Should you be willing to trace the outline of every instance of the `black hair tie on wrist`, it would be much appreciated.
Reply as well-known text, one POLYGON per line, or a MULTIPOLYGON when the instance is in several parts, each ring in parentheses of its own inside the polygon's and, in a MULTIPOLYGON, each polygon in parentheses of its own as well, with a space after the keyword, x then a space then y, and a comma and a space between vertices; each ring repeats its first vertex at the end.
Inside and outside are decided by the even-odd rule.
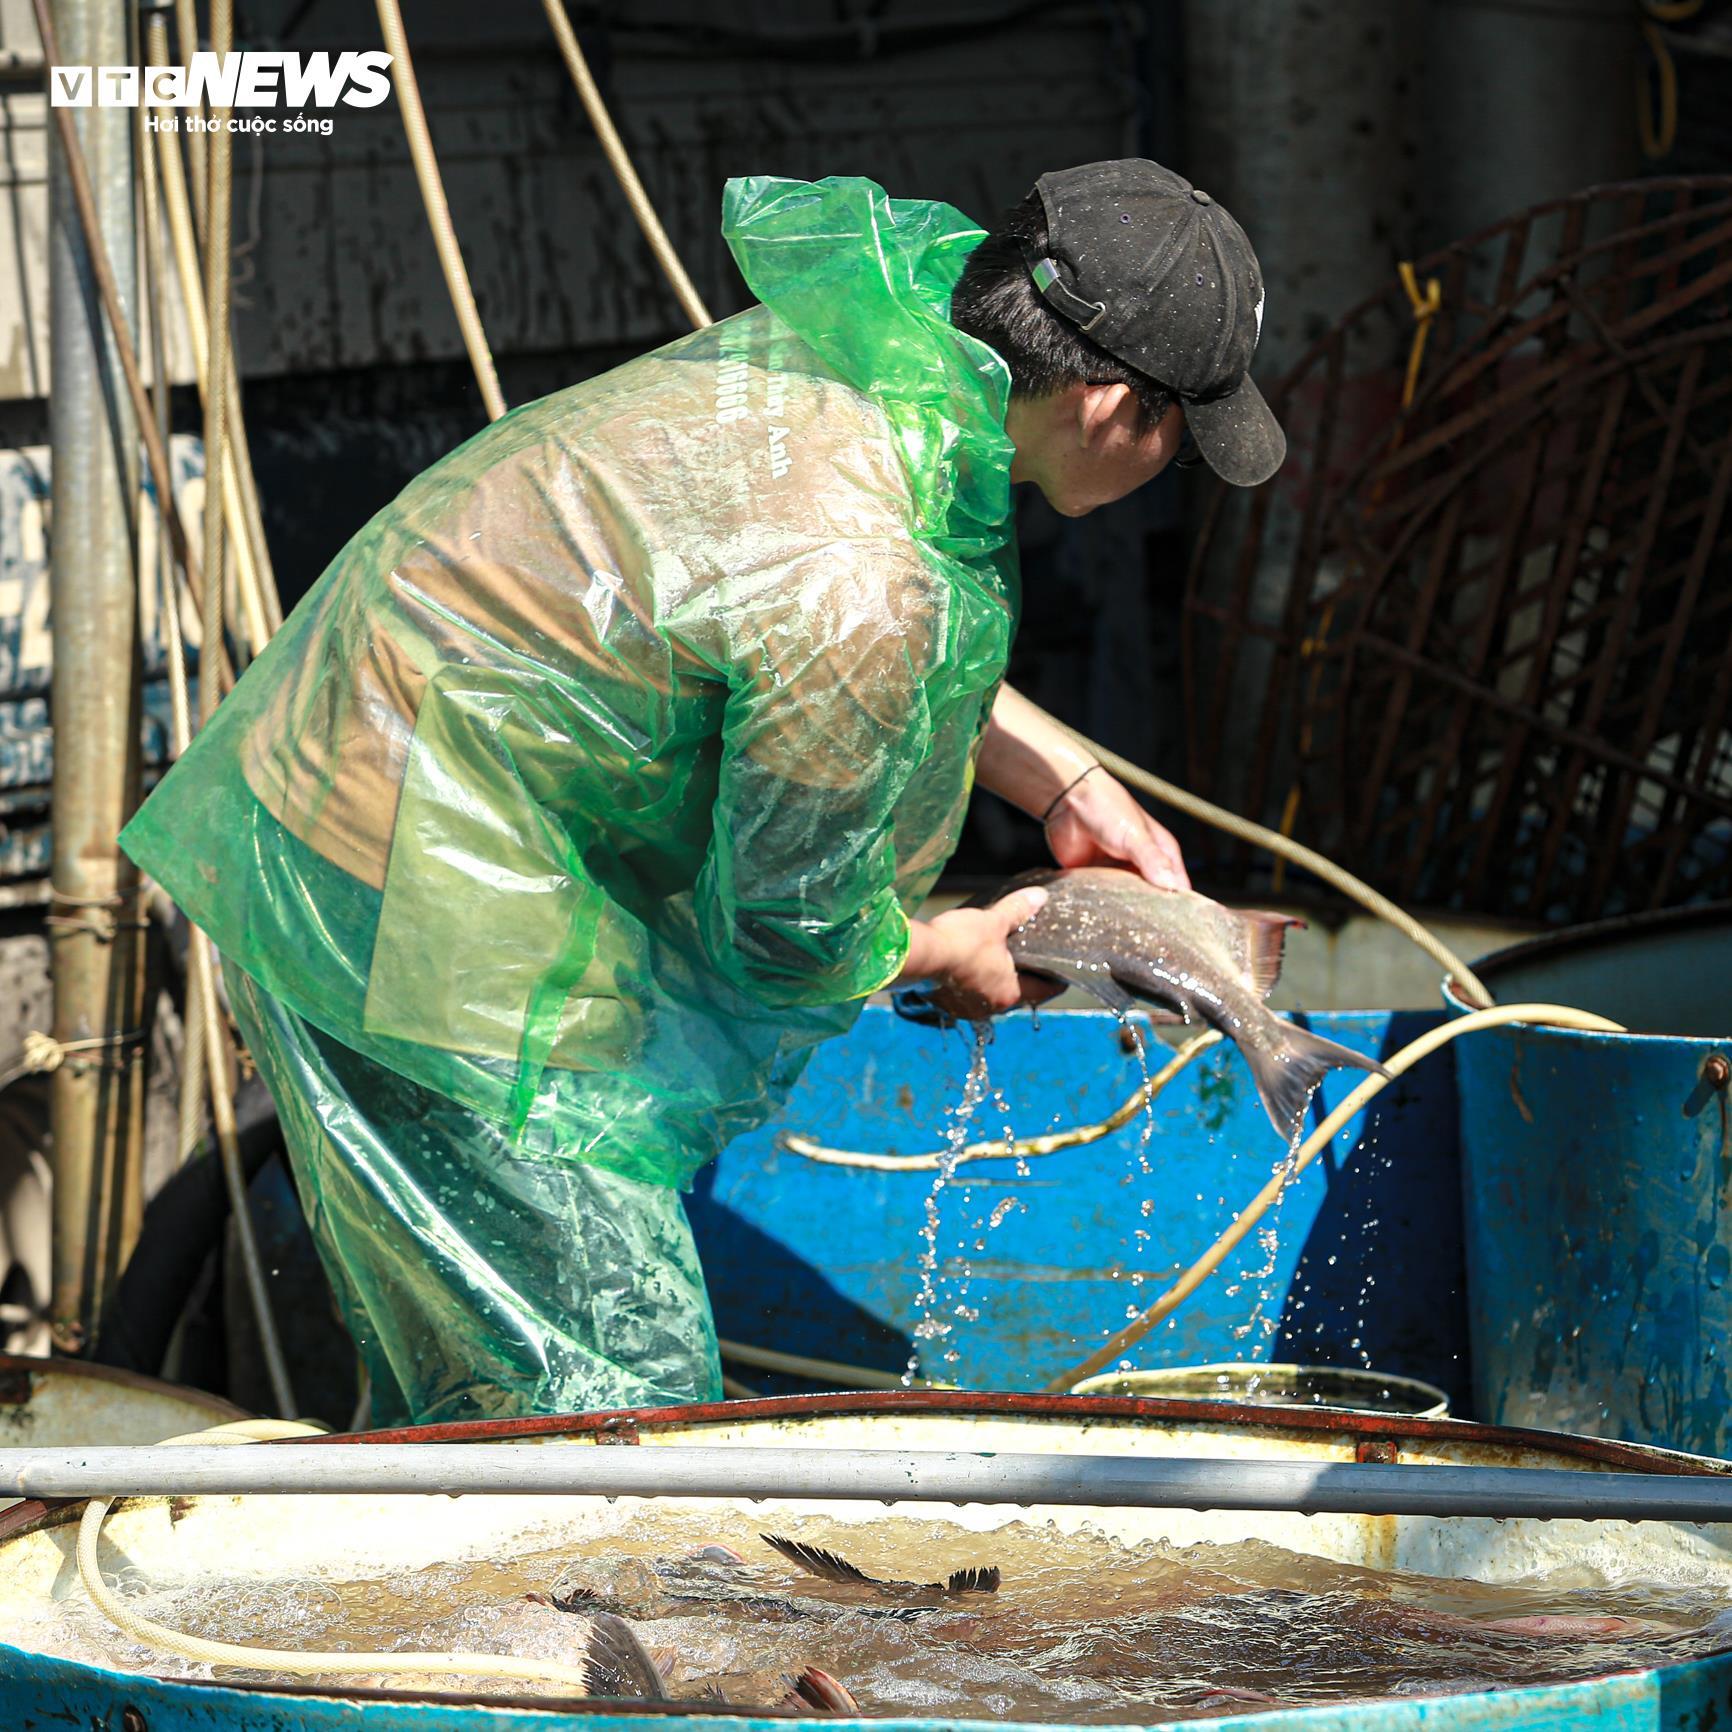
POLYGON ((1091 773, 1102 766, 1097 762, 1090 765, 1059 792, 1048 806, 1041 819, 1043 826, 1047 824, 1065 798, 1091 773))

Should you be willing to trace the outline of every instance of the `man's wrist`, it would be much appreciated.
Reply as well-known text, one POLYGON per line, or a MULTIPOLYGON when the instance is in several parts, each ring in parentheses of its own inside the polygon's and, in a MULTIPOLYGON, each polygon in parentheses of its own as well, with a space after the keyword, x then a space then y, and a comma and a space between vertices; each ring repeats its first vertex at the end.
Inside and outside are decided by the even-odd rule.
POLYGON ((1097 761, 1088 765, 1059 791, 1050 802, 1041 816, 1043 826, 1050 822, 1073 791, 1090 775, 1102 767, 1097 761))
POLYGON ((1003 687, 995 706, 977 766, 977 783, 1041 822, 1072 785, 1097 765, 1091 755, 1011 688, 1003 687))

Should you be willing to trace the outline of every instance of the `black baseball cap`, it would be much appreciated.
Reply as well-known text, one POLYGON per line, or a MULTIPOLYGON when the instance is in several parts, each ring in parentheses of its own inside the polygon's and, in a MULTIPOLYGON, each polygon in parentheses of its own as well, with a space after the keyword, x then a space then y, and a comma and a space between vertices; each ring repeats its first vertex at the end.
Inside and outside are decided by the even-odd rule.
POLYGON ((1183 404, 1188 425, 1204 460, 1229 483, 1252 487, 1272 477, 1286 456, 1286 438, 1248 371, 1260 332, 1264 294, 1260 268, 1247 236, 1226 210, 1179 175, 1149 160, 1127 159, 1094 163, 1041 176, 1035 187, 1047 215, 1048 256, 1027 258, 1031 274, 1046 303, 1111 355, 1153 379, 1183 404))

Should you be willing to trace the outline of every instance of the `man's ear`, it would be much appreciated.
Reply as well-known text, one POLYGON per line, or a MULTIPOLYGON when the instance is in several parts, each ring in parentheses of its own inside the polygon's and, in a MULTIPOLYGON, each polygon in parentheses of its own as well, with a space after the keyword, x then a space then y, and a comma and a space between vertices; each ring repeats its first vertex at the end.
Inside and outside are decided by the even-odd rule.
POLYGON ((1131 388, 1123 382, 1087 384, 1083 387, 1077 403, 1078 429, 1083 449, 1093 449, 1099 445, 1111 423, 1124 409, 1132 395, 1131 388))

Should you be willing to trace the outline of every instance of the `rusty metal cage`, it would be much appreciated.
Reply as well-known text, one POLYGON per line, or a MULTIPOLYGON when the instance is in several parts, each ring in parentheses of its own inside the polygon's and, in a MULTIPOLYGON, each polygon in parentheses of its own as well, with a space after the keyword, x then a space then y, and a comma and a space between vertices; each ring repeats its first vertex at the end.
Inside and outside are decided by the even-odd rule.
MULTIPOLYGON (((1206 498, 1184 598, 1184 654, 1190 784, 1339 858, 1392 895, 1426 905, 1554 923, 1732 894, 1732 522, 1732 176, 1647 181, 1593 189, 1521 214, 1420 261, 1411 294, 1398 278, 1327 332, 1271 395, 1289 435, 1290 461, 1278 479, 1248 495, 1216 484, 1206 498)), ((1209 878, 1244 885, 1259 867, 1250 854, 1216 841, 1209 878)))

